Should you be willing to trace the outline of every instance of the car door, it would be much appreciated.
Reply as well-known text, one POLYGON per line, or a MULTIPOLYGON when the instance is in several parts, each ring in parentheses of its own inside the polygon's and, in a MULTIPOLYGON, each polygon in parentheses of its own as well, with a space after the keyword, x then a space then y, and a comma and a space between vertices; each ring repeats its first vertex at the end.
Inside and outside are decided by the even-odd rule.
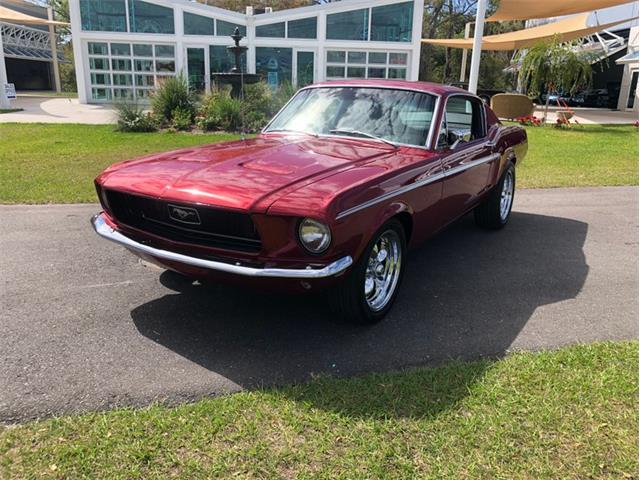
POLYGON ((447 217, 451 219, 463 214, 471 208, 488 187, 489 174, 498 156, 493 155, 492 146, 487 137, 487 132, 484 106, 481 100, 476 97, 456 94, 447 98, 439 134, 437 140, 437 147, 441 153, 444 179, 442 205, 447 217))

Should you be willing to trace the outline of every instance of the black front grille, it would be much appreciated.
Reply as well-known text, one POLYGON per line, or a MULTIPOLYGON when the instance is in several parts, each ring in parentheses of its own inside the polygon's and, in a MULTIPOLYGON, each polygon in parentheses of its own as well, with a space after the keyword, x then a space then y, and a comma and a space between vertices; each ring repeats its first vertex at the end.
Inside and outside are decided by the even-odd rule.
POLYGON ((261 247, 261 241, 250 216, 246 214, 204 206, 172 202, 107 190, 106 194, 110 211, 117 221, 126 225, 173 241, 197 245, 251 252, 258 252, 261 247), (175 208, 187 210, 191 213, 195 210, 198 214, 181 221, 175 216, 175 208))

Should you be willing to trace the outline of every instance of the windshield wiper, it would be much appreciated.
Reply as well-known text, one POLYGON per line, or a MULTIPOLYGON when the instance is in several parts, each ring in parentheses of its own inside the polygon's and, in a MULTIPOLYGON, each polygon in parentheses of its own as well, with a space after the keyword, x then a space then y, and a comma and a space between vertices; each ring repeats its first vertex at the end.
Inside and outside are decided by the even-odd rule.
POLYGON ((384 138, 365 132, 353 129, 332 129, 329 133, 336 134, 353 135, 360 136, 373 139, 378 141, 383 142, 394 147, 395 149, 399 148, 398 144, 384 138))
POLYGON ((285 132, 303 134, 311 136, 318 138, 318 134, 316 133, 299 130, 287 129, 270 129, 265 131, 265 133, 274 133, 285 132))

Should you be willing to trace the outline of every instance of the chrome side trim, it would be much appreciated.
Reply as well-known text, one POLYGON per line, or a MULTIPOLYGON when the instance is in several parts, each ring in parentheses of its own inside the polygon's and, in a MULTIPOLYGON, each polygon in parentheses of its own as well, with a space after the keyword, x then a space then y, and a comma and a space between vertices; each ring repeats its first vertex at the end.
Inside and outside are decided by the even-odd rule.
POLYGON ((500 154, 497 153, 472 161, 433 175, 421 180, 387 193, 356 206, 350 208, 341 212, 336 217, 337 221, 352 214, 389 199, 445 178, 462 172, 466 170, 495 160, 500 158, 500 154))
POLYGON ((201 268, 244 276, 253 277, 302 279, 315 279, 331 277, 341 273, 353 264, 352 256, 346 256, 320 269, 315 269, 310 266, 304 269, 255 268, 198 258, 152 247, 135 241, 121 234, 106 223, 103 212, 92 217, 91 224, 98 235, 106 239, 119 244, 136 253, 140 253, 166 260, 173 261, 201 268))

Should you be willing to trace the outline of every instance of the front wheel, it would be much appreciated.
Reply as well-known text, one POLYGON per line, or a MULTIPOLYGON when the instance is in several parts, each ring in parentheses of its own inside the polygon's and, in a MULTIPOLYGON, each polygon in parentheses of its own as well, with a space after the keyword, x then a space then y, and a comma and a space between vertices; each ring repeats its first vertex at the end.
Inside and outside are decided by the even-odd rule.
POLYGON ((350 323, 363 325, 378 323, 390 309, 397 295, 403 272, 403 263, 406 247, 406 239, 403 227, 399 221, 392 219, 376 232, 369 244, 342 284, 338 285, 330 293, 330 304, 333 310, 341 317, 350 323))
POLYGON ((503 228, 507 223, 511 212, 515 191, 516 175, 514 163, 510 163, 496 186, 482 203, 475 208, 474 213, 476 224, 484 228, 495 229, 503 228))

